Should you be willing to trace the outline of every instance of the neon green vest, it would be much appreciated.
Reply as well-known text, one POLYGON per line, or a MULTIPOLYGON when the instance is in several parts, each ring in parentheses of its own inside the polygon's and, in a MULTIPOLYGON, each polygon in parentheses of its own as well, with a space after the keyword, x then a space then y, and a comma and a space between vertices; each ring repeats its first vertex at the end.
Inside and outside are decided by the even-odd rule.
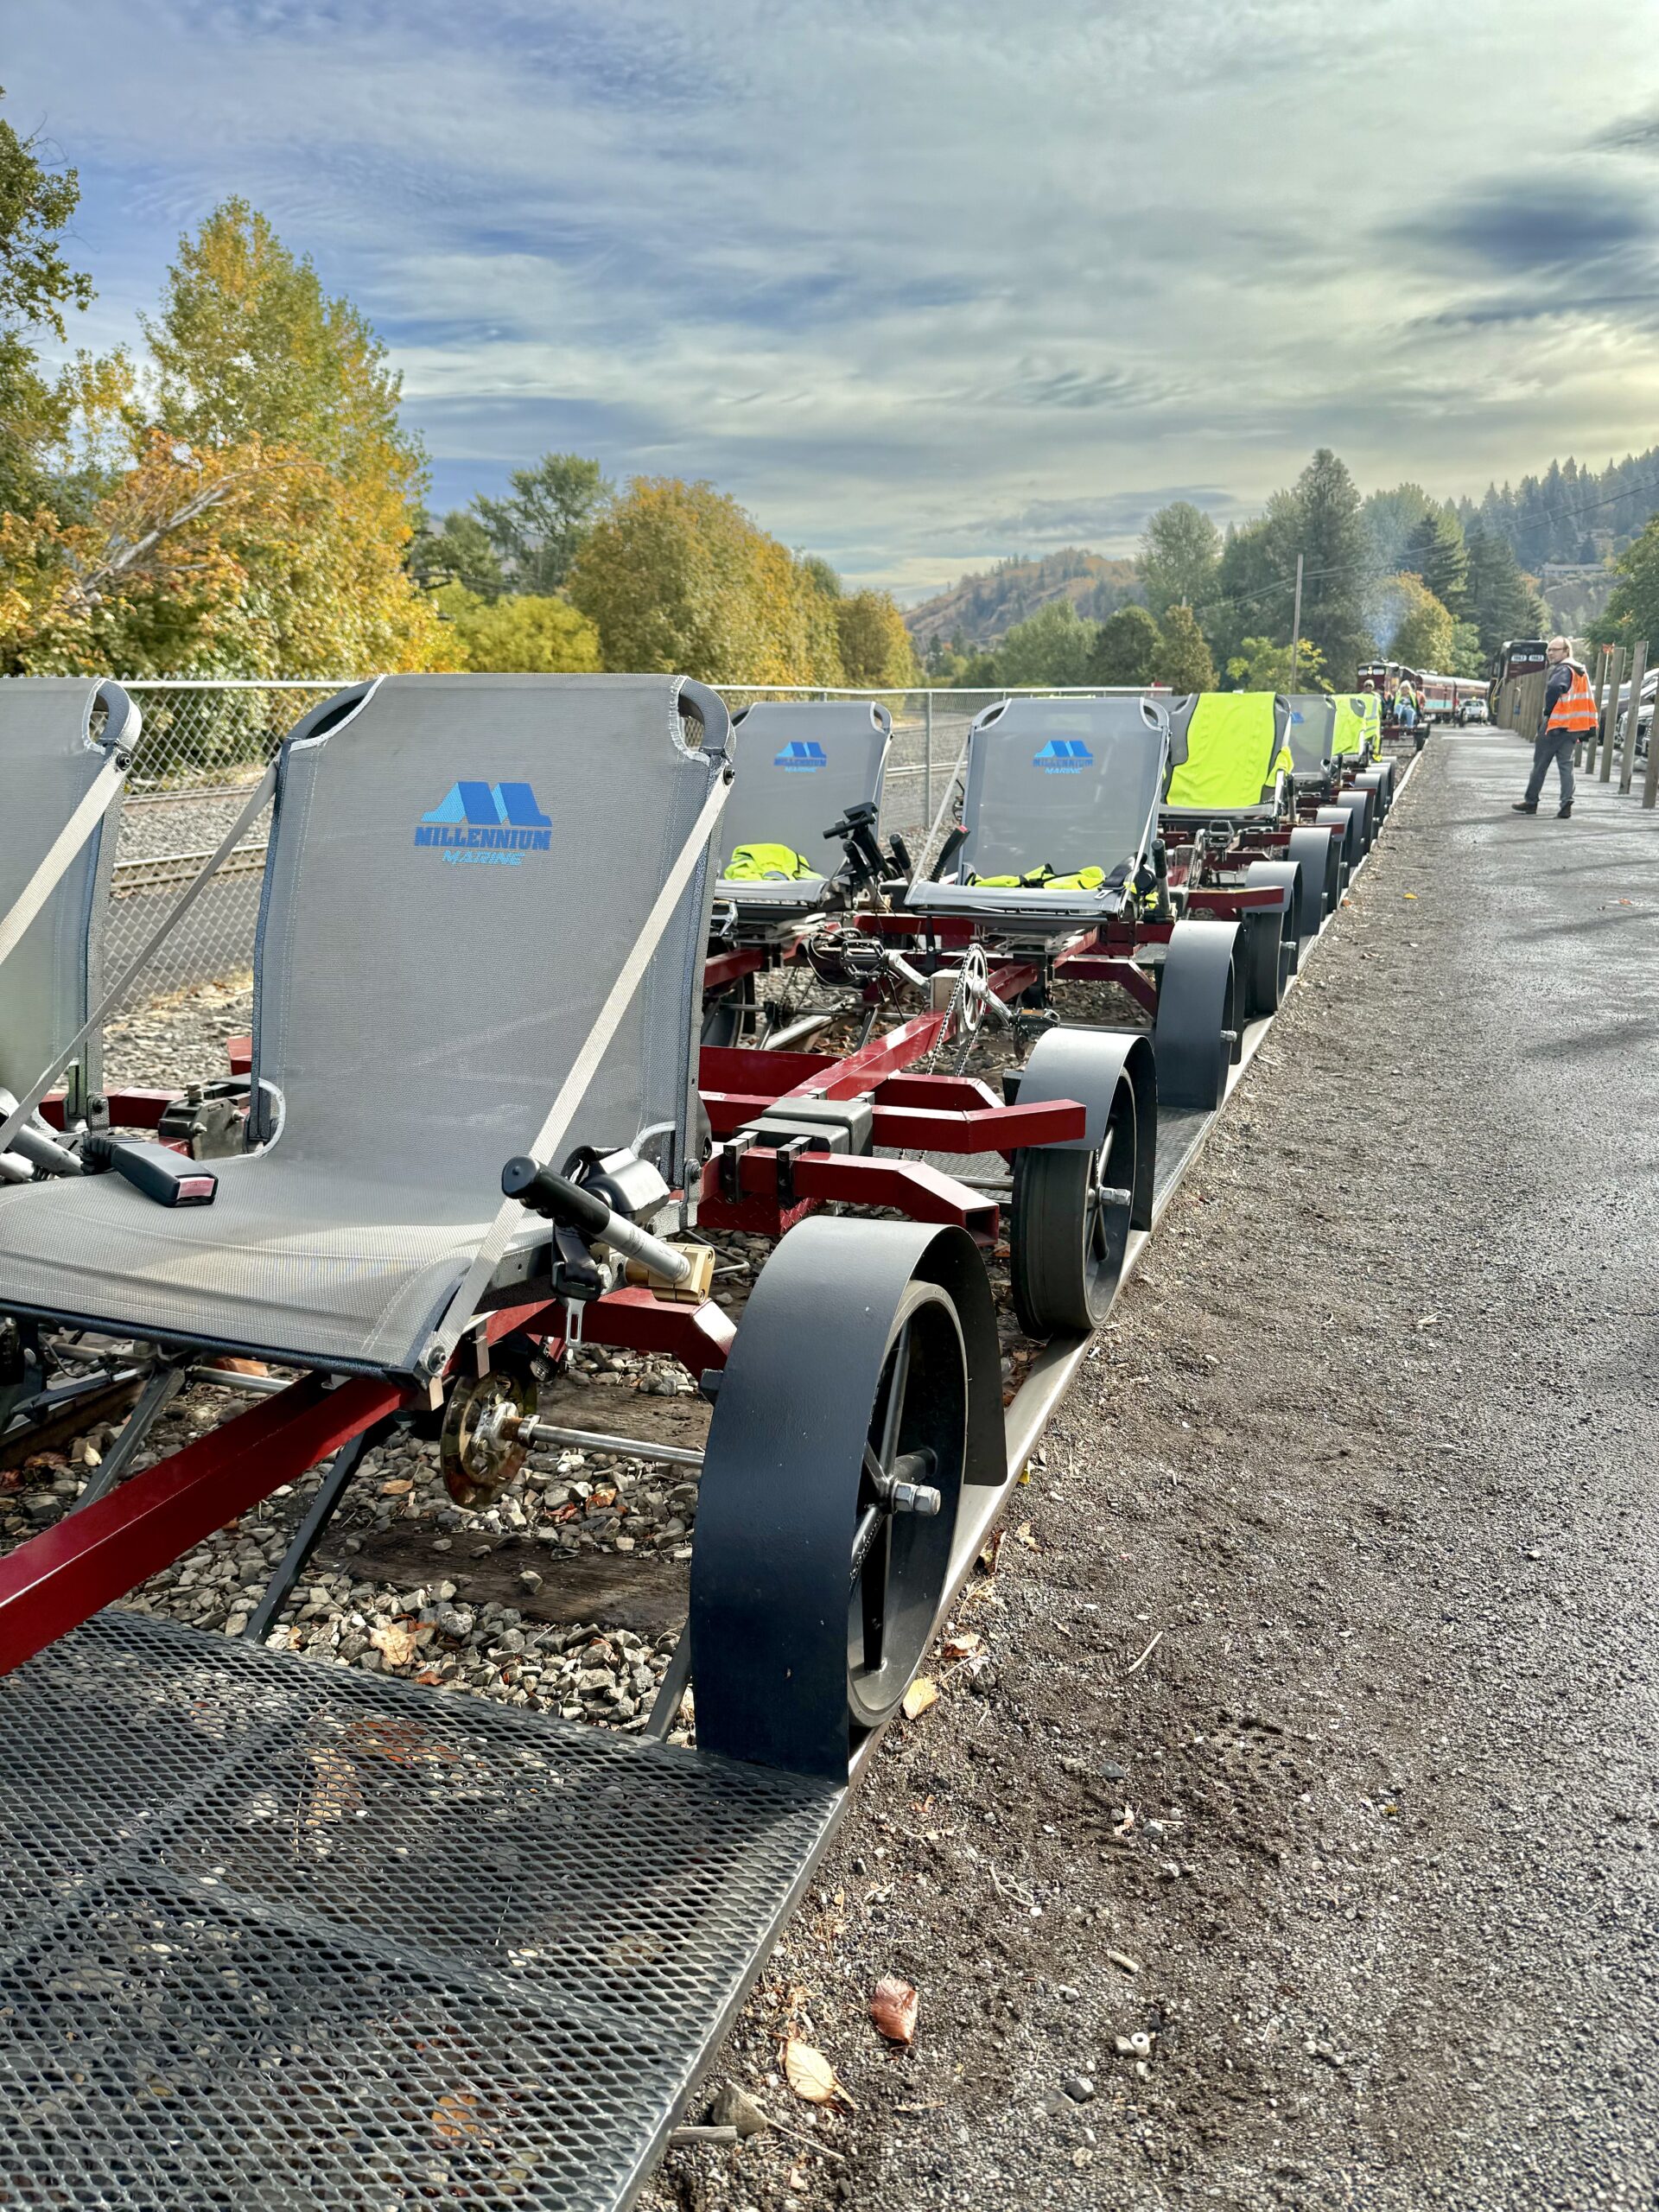
POLYGON ((722 877, 730 881, 792 880, 814 877, 817 873, 804 857, 782 843, 755 842, 736 848, 722 877))
POLYGON ((1336 711, 1332 749, 1334 758, 1366 753, 1370 749, 1369 723, 1375 719, 1376 695, 1338 695, 1334 701, 1336 711), (1373 712, 1367 714, 1368 696, 1373 712))
POLYGON ((1263 794, 1281 771, 1289 772, 1293 764, 1287 748, 1277 747, 1276 695, 1265 692, 1206 693, 1196 701, 1186 729, 1187 759, 1175 771, 1165 804, 1169 808, 1234 813, 1264 804, 1263 794))

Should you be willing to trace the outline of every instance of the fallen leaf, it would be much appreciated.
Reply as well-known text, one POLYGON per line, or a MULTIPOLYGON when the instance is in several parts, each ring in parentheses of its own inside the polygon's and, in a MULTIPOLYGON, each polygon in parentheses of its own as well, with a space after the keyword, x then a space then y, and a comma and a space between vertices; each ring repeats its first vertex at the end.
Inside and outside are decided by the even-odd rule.
POLYGON ((804 2101, 819 2106, 841 2101, 851 2107, 852 2101, 827 2057, 817 2049, 792 2037, 786 2039, 782 2051, 785 2076, 794 2093, 804 2101))
POLYGON ((1410 900, 1415 900, 1419 895, 1407 891, 1403 895, 1406 899, 1410 900))
POLYGON ((1033 1533, 1031 1524, 1027 1522, 1022 1522, 1015 1530, 1016 1541, 1025 1547, 1034 1551, 1039 1548, 1033 1533))
POLYGON ((601 1487, 593 1490, 587 1501, 588 1510, 607 1510, 616 1503, 617 1492, 613 1487, 601 1487))
POLYGON ((914 2040, 919 2001, 918 1989, 899 1977, 889 1975, 878 1981, 869 2005, 870 2018, 880 2034, 889 2041, 909 2046, 914 2040))
POLYGON ((1415 1325, 1419 1331, 1435 1325, 1440 1318, 1438 1314, 1431 1313, 1420 1318, 1415 1325))
POLYGON ((25 1471, 36 1470, 58 1473, 68 1471, 70 1462, 64 1455, 54 1451, 43 1451, 28 1457, 22 1463, 25 1471))
POLYGON ((564 1523, 575 1519, 580 1512, 580 1508, 575 1503, 569 1503, 555 1510, 551 1519, 556 1523, 564 1523))
POLYGON ((266 1364, 259 1360, 226 1355, 218 1357, 208 1363, 220 1371, 255 1376, 264 1376, 270 1371, 266 1364))
POLYGON ((943 1642, 942 1649, 944 1656, 950 1660, 960 1661, 970 1658, 983 1649, 983 1638, 976 1630, 963 1630, 950 1636, 943 1642))
POLYGON ((412 1478, 394 1478, 384 1482, 380 1487, 380 1495, 385 1496, 404 1496, 412 1491, 414 1485, 412 1478))
POLYGON ((359 1808, 362 1800, 353 1761, 343 1753, 326 1747, 312 1749, 308 1755, 315 1773, 315 1781, 308 1795, 303 1814, 304 1823, 308 1828, 339 1820, 359 1808))
POLYGON ((466 2092, 451 2091, 441 2097, 432 2115, 432 2126, 442 2139, 453 2143, 487 2143, 487 2139, 476 2116, 477 2097, 466 2092))
POLYGON ((929 1676, 918 1676, 910 1685, 904 1695, 902 1708, 906 1719, 915 1719, 937 1702, 939 1694, 936 1681, 929 1676))
POLYGON ((393 1621, 378 1626, 370 1631, 369 1643, 382 1653, 388 1665, 397 1667, 406 1665, 414 1659, 417 1649, 416 1630, 402 1622, 393 1621))

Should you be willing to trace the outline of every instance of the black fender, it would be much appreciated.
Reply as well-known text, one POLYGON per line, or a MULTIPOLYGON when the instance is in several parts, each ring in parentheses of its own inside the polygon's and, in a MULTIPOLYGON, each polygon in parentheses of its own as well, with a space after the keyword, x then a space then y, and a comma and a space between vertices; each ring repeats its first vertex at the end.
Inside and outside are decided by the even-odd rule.
POLYGON ((1161 970, 1153 1037, 1160 1101, 1169 1106, 1214 1109, 1224 1097, 1227 1069, 1240 1052, 1239 929, 1236 922, 1184 918, 1174 925, 1161 970))

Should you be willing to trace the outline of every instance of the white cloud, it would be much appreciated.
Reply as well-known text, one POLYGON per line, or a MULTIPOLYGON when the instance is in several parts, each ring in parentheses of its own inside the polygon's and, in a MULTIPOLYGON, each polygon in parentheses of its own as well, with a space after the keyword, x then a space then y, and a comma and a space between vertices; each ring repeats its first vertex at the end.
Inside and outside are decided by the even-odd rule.
MULTIPOLYGON (((1616 313, 1495 322, 1458 319, 1526 285, 1526 219, 1505 223, 1503 198, 1564 175, 1600 214, 1570 234, 1651 264, 1643 156, 1588 143, 1610 119, 1547 95, 1557 63, 1560 12, 1543 0, 1376 0, 1192 1, 1175 10, 1140 0, 842 0, 814 8, 774 0, 77 0, 72 38, 59 10, 27 11, 12 29, 5 74, 15 119, 44 125, 86 175, 82 231, 102 291, 97 331, 118 335, 154 294, 175 233, 231 190, 251 197, 390 336, 444 498, 460 498, 551 442, 600 452, 608 469, 710 474, 788 539, 902 586, 1071 528, 1109 550, 1132 541, 1143 505, 1187 483, 1248 505, 1330 442, 1367 478, 1414 477, 1453 492, 1575 448, 1589 458, 1650 439, 1659 375, 1616 313)), ((1653 108, 1656 70, 1638 15, 1618 0, 1582 0, 1574 31, 1634 116, 1653 108)))

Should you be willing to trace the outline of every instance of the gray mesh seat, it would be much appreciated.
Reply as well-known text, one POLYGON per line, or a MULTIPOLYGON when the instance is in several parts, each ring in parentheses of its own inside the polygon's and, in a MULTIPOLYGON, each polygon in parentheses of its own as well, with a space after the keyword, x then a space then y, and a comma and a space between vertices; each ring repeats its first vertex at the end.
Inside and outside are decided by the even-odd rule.
POLYGON ((1294 778, 1299 782, 1322 783, 1328 779, 1335 756, 1336 734, 1336 702, 1329 694, 1284 695, 1288 716, 1286 737, 1292 757, 1294 778))
POLYGON ((909 912, 975 917, 1061 934, 1117 913, 1151 841, 1170 766, 1170 728, 1163 706, 1146 696, 1092 698, 1017 699, 994 705, 976 718, 969 732, 963 814, 967 837, 958 854, 957 880, 912 884, 905 901, 909 912), (1062 876, 1097 866, 1106 879, 1097 890, 1059 890, 969 882, 969 875, 1026 875, 1046 868, 1062 876))
POLYGON ((734 780, 722 820, 720 845, 723 866, 741 846, 759 842, 784 844, 814 865, 812 876, 776 880, 719 880, 716 898, 767 918, 810 912, 823 904, 830 877, 841 864, 841 848, 826 846, 825 833, 854 805, 867 803, 880 806, 891 734, 891 715, 884 707, 862 701, 760 702, 741 713, 734 721, 734 780), (817 865, 828 855, 833 863, 827 871, 817 865))
MULTIPOLYGON (((136 735, 137 712, 119 685, 88 677, 9 679, 0 683, 0 917, 9 912, 113 751, 136 735), (103 709, 103 725, 97 736, 92 733, 95 710, 103 709)), ((122 802, 117 797, 0 970, 0 1088, 22 1096, 85 1022, 101 994, 101 947, 122 802)), ((91 1095, 102 1084, 100 1039, 89 1039, 64 1077, 72 1094, 91 1095)))
MULTIPOLYGON (((726 713, 715 696, 668 677, 394 677, 340 696, 306 717, 283 747, 256 951, 253 1071, 259 1152, 216 1163, 219 1192, 209 1208, 163 1209, 111 1174, 0 1194, 0 1309, 35 1312, 161 1340, 242 1346, 320 1367, 405 1372, 484 1242, 507 1158, 529 1148, 725 764, 726 713), (682 710, 702 723, 703 746, 687 740, 682 710)), ((671 1131, 671 1179, 679 1179, 696 1111, 693 1028, 713 880, 706 852, 563 1140, 614 1147, 652 1128, 671 1131)))

